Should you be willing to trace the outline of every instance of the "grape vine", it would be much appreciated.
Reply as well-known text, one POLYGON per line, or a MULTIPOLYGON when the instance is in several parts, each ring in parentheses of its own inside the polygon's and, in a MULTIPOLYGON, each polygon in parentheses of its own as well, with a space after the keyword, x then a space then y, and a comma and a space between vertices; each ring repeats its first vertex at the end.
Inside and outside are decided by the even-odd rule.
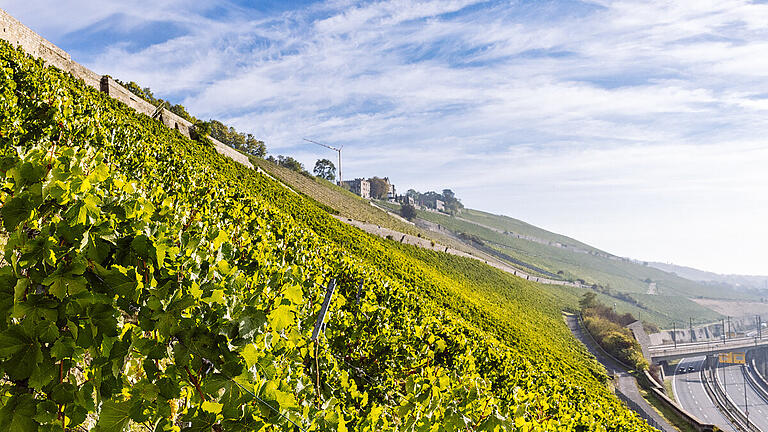
POLYGON ((414 431, 457 430, 651 430, 606 391, 600 371, 561 329, 557 299, 548 293, 542 307, 532 298, 471 294, 489 283, 505 283, 531 294, 538 289, 466 260, 414 250, 375 239, 340 224, 303 197, 292 194, 265 177, 216 154, 214 149, 190 140, 7 45, 0 42, 0 174, 0 216, 5 242, 0 280, 0 430, 23 431, 93 430, 108 431, 410 430, 414 431), (324 332, 316 345, 309 339, 330 279, 338 281, 324 332), (500 318, 516 312, 544 324, 510 324, 500 318))

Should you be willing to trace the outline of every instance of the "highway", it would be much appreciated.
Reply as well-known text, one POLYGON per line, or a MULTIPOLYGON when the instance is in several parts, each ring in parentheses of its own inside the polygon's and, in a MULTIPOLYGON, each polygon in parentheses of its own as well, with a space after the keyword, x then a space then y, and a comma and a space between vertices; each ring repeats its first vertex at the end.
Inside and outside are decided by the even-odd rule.
MULTIPOLYGON (((688 359, 682 359, 676 368, 673 377, 673 390, 675 398, 684 409, 695 416, 705 423, 716 424, 721 430, 732 432, 736 432, 736 430, 720 411, 708 395, 701 380, 700 371, 704 361, 705 357, 697 357, 688 359), (691 365, 696 369, 692 372, 687 371, 691 365)), ((768 428, 764 430, 768 432, 768 428)))
MULTIPOLYGON (((741 365, 720 365, 718 368, 718 375, 720 380, 724 385, 727 392, 730 398, 741 412, 745 412, 745 378, 743 374, 741 365)), ((768 432, 768 402, 762 398, 758 392, 748 383, 746 385, 746 404, 749 414, 749 419, 762 431, 768 432)))

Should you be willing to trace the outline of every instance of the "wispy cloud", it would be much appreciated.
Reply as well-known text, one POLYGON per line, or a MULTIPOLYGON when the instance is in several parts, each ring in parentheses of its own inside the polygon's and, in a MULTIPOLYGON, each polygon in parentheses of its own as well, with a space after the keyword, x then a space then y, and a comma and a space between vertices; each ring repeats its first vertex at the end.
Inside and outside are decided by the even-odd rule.
POLYGON ((508 2, 495 0, 408 1, 390 0, 357 2, 349 0, 264 4, 255 9, 235 2, 105 2, 73 1, 65 8, 44 8, 41 1, 10 1, 3 7, 54 41, 67 40, 94 70, 146 84, 164 96, 182 102, 197 116, 219 118, 263 138, 273 152, 295 154, 308 165, 322 155, 302 145, 303 136, 346 146, 345 172, 350 176, 388 175, 400 185, 422 189, 451 187, 471 205, 526 218, 621 254, 678 261, 719 271, 768 272, 768 267, 757 258, 768 231, 757 225, 768 218, 768 203, 760 198, 768 186, 766 145, 768 104, 768 5, 745 0, 508 2), (722 225, 730 218, 757 235, 745 237, 722 225), (717 248, 690 241, 706 227, 708 241, 717 248), (750 251, 737 259, 723 251, 750 251), (89 34, 90 45, 76 39, 77 34, 89 34))

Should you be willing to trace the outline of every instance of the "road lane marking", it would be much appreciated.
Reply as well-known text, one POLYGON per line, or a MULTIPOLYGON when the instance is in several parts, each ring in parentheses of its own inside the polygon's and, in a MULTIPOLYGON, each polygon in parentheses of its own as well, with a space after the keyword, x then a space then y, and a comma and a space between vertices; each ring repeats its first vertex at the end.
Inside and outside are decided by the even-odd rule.
POLYGON ((685 358, 682 358, 675 369, 675 371, 673 375, 673 394, 678 404, 679 403, 682 407, 682 402, 679 397, 677 391, 677 384, 676 386, 678 371, 681 365, 685 362, 685 358))

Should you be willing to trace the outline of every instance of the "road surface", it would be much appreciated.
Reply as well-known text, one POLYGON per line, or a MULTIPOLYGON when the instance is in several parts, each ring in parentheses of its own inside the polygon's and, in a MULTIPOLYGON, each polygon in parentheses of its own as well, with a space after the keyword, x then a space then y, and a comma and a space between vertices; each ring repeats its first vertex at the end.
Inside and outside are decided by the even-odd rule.
MULTIPOLYGON (((741 365, 725 365, 721 364, 718 368, 718 375, 730 398, 741 412, 746 413, 745 404, 745 378, 743 374, 741 365)), ((768 432, 768 403, 748 382, 746 385, 746 408, 748 408, 749 418, 761 431, 768 432)))
POLYGON ((700 371, 704 363, 705 357, 696 357, 688 359, 682 359, 676 368, 673 377, 673 391, 675 398, 680 406, 690 413, 699 418, 702 422, 717 425, 721 430, 732 432, 737 431, 716 406, 707 393, 701 380, 700 371), (694 367, 694 371, 688 372, 689 367, 694 367))
POLYGON ((583 331, 576 316, 571 314, 565 316, 566 323, 575 337, 584 344, 587 348, 607 370, 610 375, 614 376, 617 395, 622 399, 631 401, 634 406, 637 407, 636 412, 652 425, 666 432, 677 432, 677 429, 671 425, 655 411, 651 405, 644 399, 640 393, 636 379, 630 374, 619 364, 603 354, 603 351, 595 345, 594 341, 583 331))

